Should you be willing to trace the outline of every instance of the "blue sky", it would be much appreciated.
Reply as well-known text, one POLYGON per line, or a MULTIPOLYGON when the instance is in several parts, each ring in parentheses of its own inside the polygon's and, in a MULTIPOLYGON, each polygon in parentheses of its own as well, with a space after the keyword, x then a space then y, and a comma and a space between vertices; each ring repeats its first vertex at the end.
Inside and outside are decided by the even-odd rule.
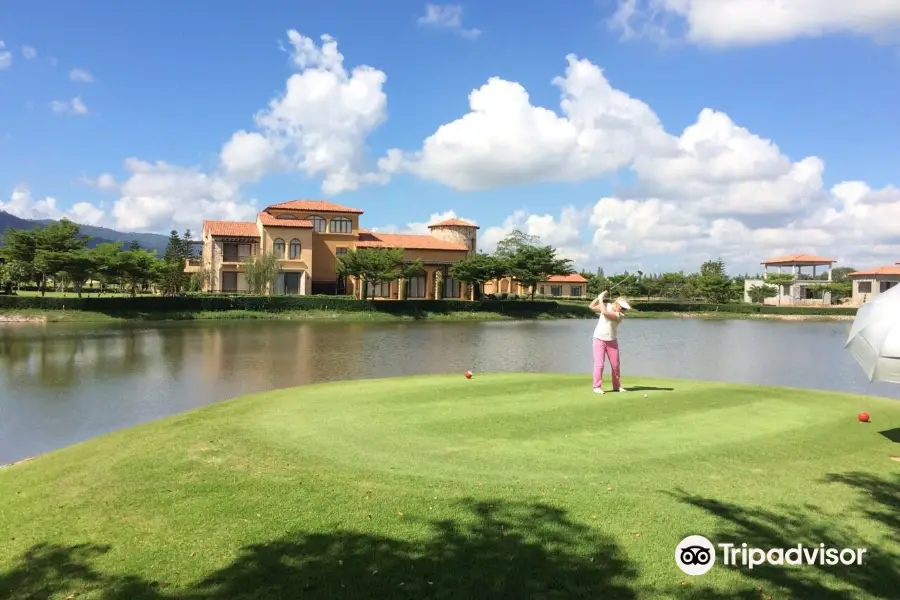
MULTIPOLYGON (((608 22, 620 5, 615 1, 570 1, 565 7, 536 0, 461 4, 462 28, 478 28, 480 35, 463 35, 459 29, 419 23, 426 11, 425 3, 399 0, 388 3, 340 0, 328 3, 258 2, 123 3, 106 0, 87 5, 61 1, 6 2, 0 32, 12 63, 0 71, 0 208, 26 216, 63 215, 80 202, 100 210, 74 212, 111 227, 166 231, 202 219, 244 214, 235 204, 262 206, 294 198, 324 198, 365 209, 365 225, 403 231, 448 211, 479 222, 488 244, 510 227, 508 217, 519 211, 519 224, 543 235, 584 264, 641 264, 649 268, 690 268, 704 257, 723 253, 735 264, 753 264, 769 252, 818 252, 849 260, 890 264, 900 259, 896 235, 879 238, 847 233, 867 226, 832 187, 845 181, 864 182, 868 190, 862 201, 900 212, 900 199, 892 195, 898 164, 900 69, 897 47, 876 38, 846 15, 835 15, 822 35, 808 35, 819 26, 795 22, 795 36, 713 45, 692 39, 683 26, 672 28, 670 44, 640 33, 627 39, 608 22), (709 107, 763 141, 774 143, 790 165, 812 155, 825 162, 820 183, 785 194, 783 206, 749 215, 741 208, 717 212, 708 206, 748 201, 739 186, 783 176, 770 169, 747 173, 758 161, 745 152, 739 181, 704 181, 702 191, 667 165, 651 161, 644 146, 624 159, 626 167, 574 175, 561 183, 532 175, 548 143, 523 130, 517 147, 534 142, 527 160, 510 157, 500 185, 488 161, 509 153, 509 147, 468 134, 476 162, 464 163, 466 151, 457 148, 454 173, 492 171, 481 190, 456 189, 436 158, 391 173, 389 180, 329 194, 322 191, 322 179, 290 168, 271 169, 258 181, 238 180, 229 196, 202 204, 202 194, 181 198, 152 171, 136 182, 123 162, 129 158, 198 170, 210 177, 221 175, 220 151, 238 129, 255 130, 254 116, 284 91, 287 78, 300 69, 292 65, 287 31, 292 29, 320 44, 323 33, 335 37, 347 71, 364 64, 385 73, 386 120, 362 137, 366 161, 353 166, 372 171, 390 148, 414 154, 441 125, 454 122, 469 111, 469 94, 493 77, 522 84, 533 105, 560 113, 560 90, 551 81, 564 74, 570 52, 600 68, 611 87, 648 106, 674 140, 709 107), (51 103, 80 98, 87 114, 55 114, 51 103), (740 225, 741 244, 717 244, 722 227, 740 225), (80 180, 110 173, 118 186, 100 190, 80 180), (603 196, 632 201, 606 210, 597 204, 603 196), (827 207, 842 213, 840 231, 821 212, 827 207), (91 73, 91 83, 71 80, 73 68, 91 73), (659 228, 658 244, 645 244, 654 224, 659 228), (37 57, 25 58, 22 46, 35 48, 37 57), (649 171, 668 174, 666 182, 654 180, 649 171), (577 235, 558 232, 574 222, 577 235), (144 210, 153 216, 138 219, 130 213, 144 210), (568 205, 579 215, 567 217, 561 211, 568 205), (643 171, 626 165, 645 159, 643 171), (666 230, 677 221, 681 234, 666 230), (654 223, 639 227, 641 215, 654 223)), ((719 150, 744 151, 719 136, 719 150)), ((695 149, 694 161, 714 159, 695 149)))

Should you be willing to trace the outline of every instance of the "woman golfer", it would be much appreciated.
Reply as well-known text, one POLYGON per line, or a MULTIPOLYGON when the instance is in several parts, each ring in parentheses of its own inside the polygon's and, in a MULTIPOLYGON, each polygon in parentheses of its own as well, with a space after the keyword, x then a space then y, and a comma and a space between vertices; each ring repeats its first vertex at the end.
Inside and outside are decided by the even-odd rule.
POLYGON ((593 392, 599 394, 604 394, 602 387, 603 372, 606 358, 608 356, 612 372, 613 391, 627 392, 620 384, 620 360, 617 336, 617 328, 624 318, 626 311, 631 309, 629 303, 622 297, 617 298, 613 303, 605 303, 606 290, 604 291, 590 304, 590 308, 598 314, 599 318, 593 334, 593 392))

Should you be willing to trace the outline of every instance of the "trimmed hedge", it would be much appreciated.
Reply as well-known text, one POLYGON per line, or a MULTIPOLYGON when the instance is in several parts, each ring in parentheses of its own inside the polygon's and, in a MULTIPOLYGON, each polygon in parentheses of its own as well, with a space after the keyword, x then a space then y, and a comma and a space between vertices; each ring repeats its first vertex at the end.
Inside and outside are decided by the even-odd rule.
MULTIPOLYGON (((215 295, 111 297, 82 297, 0 296, 0 309, 73 310, 112 313, 153 313, 245 310, 268 312, 278 312, 304 310, 326 310, 356 312, 377 311, 395 314, 466 312, 493 312, 507 314, 539 314, 560 313, 593 315, 587 305, 540 300, 484 300, 475 302, 464 300, 357 300, 347 296, 276 296, 226 295, 215 295)), ((690 302, 647 302, 633 301, 634 308, 641 311, 671 313, 708 313, 810 315, 855 315, 858 309, 849 307, 815 307, 777 306, 743 303, 713 304, 690 302)))
POLYGON ((261 296, 239 295, 193 295, 171 297, 153 296, 121 297, 81 297, 0 296, 0 309, 67 310, 113 313, 153 313, 245 310, 267 312, 278 312, 304 310, 328 310, 352 312, 378 311, 395 314, 406 314, 424 312, 494 312, 506 314, 572 312, 571 307, 563 307, 554 302, 534 301, 484 301, 476 302, 461 300, 356 300, 351 297, 331 296, 261 296))
POLYGON ((769 314, 817 316, 822 315, 831 315, 854 316, 857 312, 857 307, 801 306, 777 306, 747 303, 711 304, 707 303, 679 302, 645 302, 635 301, 631 304, 638 310, 650 312, 681 312, 686 313, 695 312, 712 313, 719 312, 735 314, 769 314))

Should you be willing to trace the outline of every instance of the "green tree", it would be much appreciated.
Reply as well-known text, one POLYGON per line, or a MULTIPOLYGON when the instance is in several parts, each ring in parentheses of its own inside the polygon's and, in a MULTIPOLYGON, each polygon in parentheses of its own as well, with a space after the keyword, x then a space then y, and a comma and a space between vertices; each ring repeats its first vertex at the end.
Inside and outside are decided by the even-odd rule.
MULTIPOLYGON (((18 282, 33 281, 35 277, 34 264, 37 248, 37 229, 26 230, 22 229, 10 229, 5 232, 4 239, 4 244, 0 252, 6 260, 7 265, 16 265, 15 270, 22 278, 18 282)), ((12 271, 7 271, 12 274, 12 271)))
POLYGON ((404 271, 403 249, 397 248, 363 248, 350 251, 340 256, 336 270, 340 276, 354 276, 363 282, 363 289, 360 296, 364 300, 368 295, 369 286, 375 286, 398 279, 404 271))
POLYGON ((658 293, 662 298, 671 299, 680 299, 688 297, 685 290, 686 280, 684 273, 680 272, 669 272, 660 274, 657 279, 659 288, 658 293))
POLYGON ((131 296, 136 296, 138 290, 156 281, 160 281, 169 267, 163 260, 158 258, 155 254, 143 249, 123 251, 119 258, 118 269, 124 281, 127 285, 131 296))
POLYGON ((93 258, 95 263, 94 276, 100 283, 102 292, 106 287, 121 284, 124 278, 122 267, 123 251, 121 242, 111 242, 97 245, 94 249, 93 258))
POLYGON ((771 274, 766 274, 765 279, 765 283, 775 286, 779 293, 775 294, 778 296, 780 305, 782 295, 789 294, 789 286, 792 285, 795 279, 794 275, 790 273, 775 273, 771 274))
POLYGON ((481 290, 485 282, 494 280, 504 276, 506 272, 506 266, 497 257, 482 253, 477 253, 451 266, 448 274, 453 278, 470 285, 474 286, 480 298, 481 290))
MULTIPOLYGON (((58 275, 62 269, 65 262, 65 254, 85 248, 90 238, 81 234, 78 225, 66 219, 61 220, 33 230, 29 233, 32 237, 34 250, 31 259, 35 274, 40 277, 40 290, 43 296, 46 291, 46 285, 48 278, 58 275)), ((28 238, 28 234, 21 234, 24 238, 28 238)), ((30 243, 26 241, 26 245, 30 243)))
POLYGON ((852 297, 852 280, 847 279, 835 282, 835 281, 830 282, 825 285, 826 289, 831 293, 831 299, 832 303, 840 303, 847 298, 852 297))
POLYGON ((712 276, 719 277, 727 277, 724 261, 720 258, 704 262, 701 266, 700 271, 700 277, 706 277, 712 276))
POLYGON ((497 258, 504 259, 509 259, 516 255, 524 248, 533 248, 538 247, 540 240, 537 236, 527 234, 517 229, 514 229, 498 243, 497 247, 494 254, 497 258))
POLYGON ((2 285, 6 294, 12 294, 14 289, 18 288, 21 284, 30 280, 31 266, 30 264, 12 260, 6 260, 0 264, 0 285, 2 285))
POLYGON ((602 268, 598 267, 596 274, 582 273, 582 274, 588 281, 586 288, 589 296, 595 296, 600 294, 607 286, 607 282, 602 268))
POLYGON ((714 261, 707 261, 702 264, 697 282, 698 292, 703 297, 709 302, 720 304, 726 303, 735 299, 735 293, 731 279, 727 276, 724 263, 720 258, 714 261))
POLYGON ((256 255, 252 255, 246 258, 243 264, 245 275, 250 293, 258 295, 263 295, 268 290, 272 290, 278 275, 281 271, 281 265, 274 253, 261 253, 256 255))
POLYGON ((538 283, 548 280, 550 277, 568 275, 574 272, 571 260, 558 257, 556 249, 551 246, 536 246, 522 245, 514 254, 505 259, 506 266, 509 273, 530 291, 530 296, 533 300, 538 283))
POLYGON ((762 284, 764 285, 753 285, 746 291, 752 302, 757 303, 764 303, 765 299, 767 299, 776 296, 778 292, 776 288, 770 285, 762 284))
POLYGON ((189 230, 184 233, 188 240, 181 237, 176 230, 171 230, 166 250, 163 257, 163 264, 159 266, 159 283, 165 295, 179 295, 189 286, 189 275, 184 271, 189 248, 190 234, 189 230))
POLYGON ((75 249, 64 252, 58 254, 59 265, 58 270, 65 273, 67 279, 73 283, 76 292, 79 298, 82 297, 82 289, 84 284, 94 273, 98 265, 95 251, 88 248, 75 249))
POLYGON ((857 269, 850 267, 840 267, 831 269, 831 283, 839 283, 849 281, 849 274, 856 271, 857 269))
POLYGON ((637 274, 633 274, 626 272, 625 273, 607 276, 605 289, 610 292, 614 291, 617 295, 628 296, 640 295, 641 289, 637 274))

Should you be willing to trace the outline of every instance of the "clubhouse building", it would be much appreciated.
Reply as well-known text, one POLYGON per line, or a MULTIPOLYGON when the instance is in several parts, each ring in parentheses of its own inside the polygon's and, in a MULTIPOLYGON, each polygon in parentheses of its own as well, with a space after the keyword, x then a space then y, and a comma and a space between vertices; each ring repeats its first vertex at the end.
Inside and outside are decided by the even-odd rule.
POLYGON ((203 221, 201 259, 188 261, 185 270, 189 272, 204 272, 204 292, 249 292, 243 264, 249 256, 274 253, 281 266, 271 293, 301 295, 322 294, 357 295, 361 292, 361 282, 337 275, 338 258, 343 254, 358 248, 383 248, 402 249, 406 261, 421 261, 424 271, 408 280, 408 287, 396 280, 369 287, 367 297, 402 300, 405 288, 408 299, 469 298, 472 290, 449 276, 449 267, 476 252, 477 226, 464 220, 453 219, 429 225, 428 235, 384 234, 362 229, 359 222, 364 211, 324 201, 296 200, 267 206, 252 222, 203 221))

